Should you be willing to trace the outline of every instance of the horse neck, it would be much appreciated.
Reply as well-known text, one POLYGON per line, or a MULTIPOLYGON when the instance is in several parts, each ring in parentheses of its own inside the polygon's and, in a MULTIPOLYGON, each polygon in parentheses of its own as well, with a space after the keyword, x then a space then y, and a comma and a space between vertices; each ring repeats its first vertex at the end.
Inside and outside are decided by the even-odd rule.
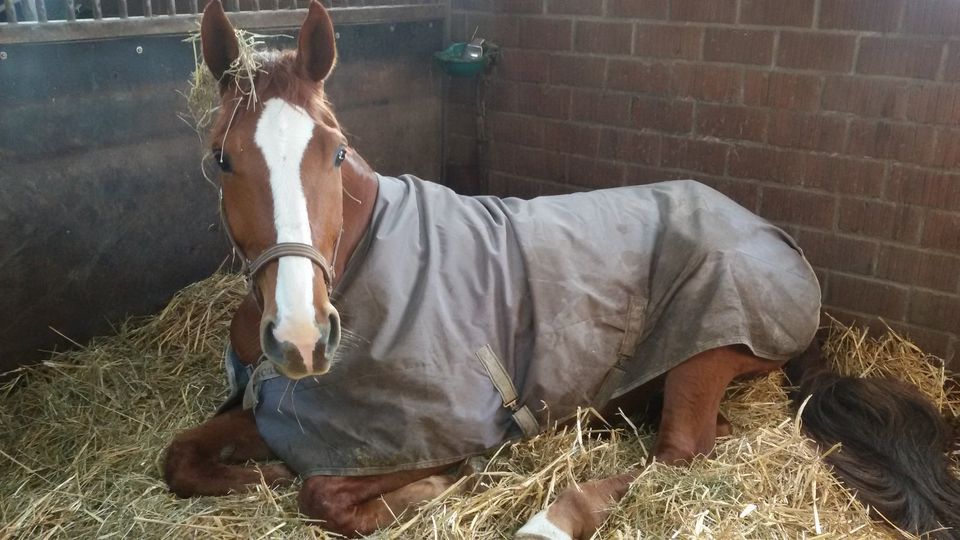
POLYGON ((344 191, 343 200, 343 234, 339 251, 335 265, 336 276, 342 276, 345 268, 353 253, 369 227, 378 193, 378 184, 375 172, 355 151, 351 151, 341 167, 342 182, 344 191))

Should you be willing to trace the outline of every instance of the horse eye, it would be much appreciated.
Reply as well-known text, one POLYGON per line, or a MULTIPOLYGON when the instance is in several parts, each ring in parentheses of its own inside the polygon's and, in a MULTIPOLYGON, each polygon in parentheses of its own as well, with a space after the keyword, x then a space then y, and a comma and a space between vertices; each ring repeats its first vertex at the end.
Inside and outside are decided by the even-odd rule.
POLYGON ((346 148, 342 147, 338 149, 335 158, 334 166, 340 166, 345 159, 347 154, 346 148))
POLYGON ((230 163, 228 156, 224 154, 221 149, 215 149, 212 153, 215 160, 222 172, 227 173, 233 172, 230 163))

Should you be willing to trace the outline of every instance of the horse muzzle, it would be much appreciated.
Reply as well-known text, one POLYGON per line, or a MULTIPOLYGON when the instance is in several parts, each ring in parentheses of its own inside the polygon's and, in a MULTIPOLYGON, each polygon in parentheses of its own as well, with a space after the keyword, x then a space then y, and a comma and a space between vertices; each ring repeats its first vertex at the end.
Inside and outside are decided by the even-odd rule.
POLYGON ((325 320, 321 323, 313 322, 297 325, 277 321, 272 317, 263 316, 260 327, 260 337, 262 350, 266 356, 284 376, 294 379, 326 374, 329 370, 332 358, 338 348, 341 334, 339 314, 332 306, 327 306, 325 320))

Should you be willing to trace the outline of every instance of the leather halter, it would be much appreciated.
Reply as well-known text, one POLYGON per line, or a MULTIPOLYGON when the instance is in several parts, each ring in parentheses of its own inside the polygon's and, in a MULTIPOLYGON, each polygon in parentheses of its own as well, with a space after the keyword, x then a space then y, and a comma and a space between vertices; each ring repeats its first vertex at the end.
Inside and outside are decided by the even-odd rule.
MULTIPOLYGON (((222 189, 219 189, 219 208, 222 225, 227 237, 236 253, 241 257, 242 265, 242 271, 245 276, 248 286, 253 293, 258 304, 262 310, 262 299, 255 280, 258 273, 269 263, 283 257, 300 257, 308 259, 321 270, 329 297, 332 292, 332 286, 335 275, 334 267, 326 259, 313 245, 299 242, 283 242, 272 245, 259 254, 254 260, 250 261, 240 248, 233 235, 227 221, 222 189)), ((342 225, 334 247, 333 260, 335 264, 343 232, 342 225)))

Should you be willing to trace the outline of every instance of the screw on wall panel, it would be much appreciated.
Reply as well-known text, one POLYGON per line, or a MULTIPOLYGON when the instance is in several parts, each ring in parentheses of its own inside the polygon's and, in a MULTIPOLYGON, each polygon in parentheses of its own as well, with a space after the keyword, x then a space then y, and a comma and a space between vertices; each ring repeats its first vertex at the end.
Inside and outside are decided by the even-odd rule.
POLYGON ((433 28, 434 24, 435 23, 432 22, 428 23, 428 28, 433 28))
POLYGON ((137 46, 136 49, 136 53, 138 54, 142 54, 143 52, 143 47, 141 46, 137 46))
POLYGON ((390 32, 394 32, 395 30, 395 25, 390 25, 389 30, 390 32))
POLYGON ((7 52, 5 51, 0 51, 0 60, 6 60, 8 56, 7 52))
POLYGON ((338 40, 340 39, 340 34, 339 32, 335 32, 335 39, 338 40))

